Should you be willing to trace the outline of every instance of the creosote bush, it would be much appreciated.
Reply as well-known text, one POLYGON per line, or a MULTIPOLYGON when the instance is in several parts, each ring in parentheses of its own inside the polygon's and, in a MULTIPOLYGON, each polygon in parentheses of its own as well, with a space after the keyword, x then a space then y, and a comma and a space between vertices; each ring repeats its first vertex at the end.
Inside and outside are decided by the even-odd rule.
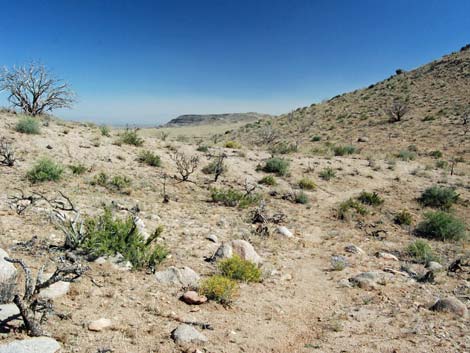
POLYGON ((339 145, 337 146, 333 146, 333 152, 335 156, 339 156, 350 155, 356 153, 357 151, 356 147, 351 145, 347 145, 341 146, 343 145, 339 145))
POLYGON ((43 182, 48 181, 58 181, 61 177, 64 169, 61 165, 55 162, 48 158, 43 158, 38 161, 33 167, 32 169, 27 172, 27 178, 30 182, 35 183, 43 182))
POLYGON ((413 218, 410 212, 406 210, 403 210, 395 214, 394 221, 394 223, 398 225, 411 225, 413 220, 413 218))
POLYGON ((230 188, 226 189, 212 188, 211 191, 211 198, 213 202, 220 203, 225 206, 232 207, 237 207, 243 208, 251 205, 258 202, 262 197, 258 194, 249 194, 230 188))
POLYGON ((117 175, 110 178, 106 173, 102 172, 97 175, 95 175, 94 179, 91 181, 91 185, 96 185, 104 187, 112 191, 116 191, 120 192, 127 188, 131 186, 131 181, 128 177, 124 176, 117 175))
POLYGON ((144 140, 138 136, 137 129, 133 129, 133 130, 127 128, 126 130, 121 133, 118 142, 124 144, 136 146, 142 146, 144 142, 144 140))
POLYGON ((326 168, 321 171, 320 170, 319 177, 326 181, 332 180, 331 179, 336 177, 336 172, 330 167, 326 167, 326 168))
POLYGON ((28 134, 39 134, 40 132, 40 125, 38 119, 31 117, 22 117, 17 123, 14 129, 18 132, 28 134))
POLYGON ((225 142, 224 146, 225 148, 236 149, 240 149, 241 147, 241 146, 238 142, 234 141, 229 141, 225 142))
POLYGON ((316 185, 313 181, 307 178, 303 178, 299 180, 298 185, 301 189, 308 190, 315 190, 317 186, 316 185))
POLYGON ((284 142, 279 142, 281 143, 277 144, 270 148, 270 152, 273 154, 285 154, 294 153, 298 151, 298 147, 297 144, 284 142))
POLYGON ((150 151, 146 150, 140 153, 138 157, 138 161, 147 165, 155 167, 160 167, 161 165, 161 160, 160 156, 156 155, 150 151))
POLYGON ((453 188, 437 186, 433 186, 426 189, 422 194, 418 200, 423 206, 436 208, 444 210, 447 210, 451 208, 453 204, 457 202, 459 198, 459 196, 453 188))
POLYGON ((338 218, 341 219, 347 219, 350 214, 351 210, 356 212, 358 214, 363 216, 367 214, 367 209, 363 206, 364 205, 355 199, 351 198, 341 203, 338 209, 338 218))
POLYGON ((274 157, 267 160, 261 170, 268 173, 274 173, 278 175, 279 176, 283 176, 287 175, 290 162, 282 158, 274 157))
POLYGON ((207 278, 202 281, 199 288, 199 294, 206 296, 209 300, 213 300, 219 303, 224 305, 228 305, 232 303, 234 298, 238 292, 238 285, 236 281, 221 275, 214 275, 207 278))
POLYGON ((83 164, 79 163, 71 165, 68 166, 70 170, 71 170, 74 175, 79 175, 84 174, 87 170, 87 169, 83 164))
POLYGON ((437 211, 435 212, 428 212, 424 214, 424 220, 417 225, 416 231, 417 235, 426 238, 444 241, 451 240, 457 241, 467 238, 465 223, 453 215, 443 211, 437 211))
POLYGON ((416 154, 414 151, 406 150, 402 150, 398 153, 397 157, 401 159, 402 161, 406 161, 415 160, 416 158, 416 154))
POLYGON ((307 204, 309 203, 309 199, 307 194, 302 191, 294 193, 294 202, 298 204, 307 204))
POLYGON ((258 183, 260 184, 273 186, 277 185, 277 182, 274 176, 270 175, 268 175, 259 180, 258 183))
POLYGON ((421 263, 427 263, 431 261, 435 261, 437 258, 432 248, 426 241, 418 239, 408 245, 406 249, 406 253, 413 258, 416 262, 421 263))
POLYGON ((196 150, 199 152, 207 153, 209 151, 209 147, 206 145, 199 145, 196 150))
POLYGON ((110 209, 105 208, 104 213, 98 217, 88 218, 84 221, 85 239, 82 244, 82 248, 89 254, 95 257, 104 256, 114 256, 120 253, 125 260, 130 262, 134 268, 149 268, 153 269, 168 256, 168 251, 162 246, 154 243, 163 231, 163 227, 158 227, 152 235, 146 241, 136 227, 134 218, 130 215, 125 219, 121 219, 114 216, 110 209))
POLYGON ((359 202, 360 202, 366 205, 374 206, 378 206, 382 204, 383 204, 384 200, 375 192, 370 193, 370 192, 363 191, 357 198, 359 202))
POLYGON ((110 137, 110 130, 108 126, 103 125, 99 127, 101 135, 106 137, 110 137))
POLYGON ((236 280, 246 282, 261 282, 261 270, 257 266, 257 265, 249 261, 243 259, 235 255, 236 256, 219 261, 218 268, 221 274, 226 277, 236 280))

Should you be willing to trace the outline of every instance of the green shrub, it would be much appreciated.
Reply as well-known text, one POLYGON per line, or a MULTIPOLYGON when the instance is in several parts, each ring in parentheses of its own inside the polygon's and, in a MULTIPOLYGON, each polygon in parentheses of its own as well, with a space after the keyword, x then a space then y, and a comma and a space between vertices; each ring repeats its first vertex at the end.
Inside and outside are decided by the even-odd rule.
POLYGON ((324 180, 328 181, 335 177, 336 177, 336 172, 330 167, 328 167, 321 171, 320 170, 319 176, 324 180))
POLYGON ((154 233, 146 241, 135 226, 134 220, 132 216, 122 219, 115 217, 109 209, 105 209, 104 214, 95 218, 87 218, 84 223, 85 237, 82 247, 87 253, 95 257, 104 256, 114 256, 120 253, 124 259, 130 262, 134 268, 140 268, 145 267, 154 269, 157 265, 167 257, 168 251, 161 245, 154 244, 163 231, 163 227, 158 227, 154 233))
POLYGON ((209 147, 206 145, 201 145, 197 147, 197 151, 207 153, 209 151, 209 147))
POLYGON ((458 240, 465 239, 467 236, 465 225, 461 220, 450 214, 442 211, 438 211, 434 212, 429 212, 424 214, 424 220, 417 225, 416 233, 420 236, 427 238, 440 240, 444 241, 449 240, 458 240))
POLYGON ((303 189, 304 190, 315 190, 317 186, 316 185, 313 181, 309 179, 304 177, 305 178, 300 179, 298 183, 299 188, 303 189))
POLYGON ((302 191, 298 192, 297 191, 294 195, 294 199, 295 203, 302 204, 307 204, 309 203, 309 199, 307 194, 306 194, 302 191))
POLYGON ((321 136, 315 135, 316 136, 312 136, 311 141, 313 142, 317 142, 321 140, 321 136))
POLYGON ((207 278, 201 282, 199 289, 199 294, 206 296, 209 300, 213 300, 224 305, 229 305, 237 294, 238 292, 238 286, 237 282, 231 279, 221 275, 214 275, 207 278))
POLYGON ((290 162, 286 160, 281 158, 274 157, 267 160, 262 168, 263 172, 273 173, 277 174, 279 176, 283 176, 287 175, 290 162))
POLYGON ((234 189, 225 189, 211 188, 211 198, 213 202, 220 203, 228 207, 237 207, 243 208, 251 205, 259 201, 261 197, 259 194, 247 194, 234 189))
POLYGON ((241 147, 241 146, 238 142, 234 141, 229 141, 225 142, 224 146, 225 148, 236 149, 240 149, 241 147))
POLYGON ((128 177, 124 176, 117 175, 110 178, 106 173, 102 172, 97 175, 96 174, 94 178, 91 182, 91 185, 96 185, 104 187, 112 191, 122 191, 127 188, 131 185, 131 181, 128 177))
POLYGON ((394 220, 395 224, 402 225, 411 225, 413 220, 412 214, 408 212, 410 211, 404 210, 402 210, 395 215, 394 220))
POLYGON ((91 182, 91 185, 97 185, 105 187, 109 184, 108 183, 109 178, 107 174, 103 172, 100 172, 97 176, 96 174, 94 178, 91 182))
POLYGON ((277 182, 274 176, 269 175, 264 177, 257 183, 261 184, 273 186, 277 185, 277 182))
POLYGON ((290 143, 284 142, 282 142, 270 148, 270 152, 273 154, 286 154, 293 153, 298 151, 298 147, 297 144, 290 143))
POLYGON ((14 129, 18 132, 28 134, 39 134, 40 132, 40 126, 39 122, 36 118, 28 117, 22 117, 17 123, 14 129))
POLYGON ((118 142, 124 144, 136 146, 142 146, 144 142, 144 140, 138 136, 137 130, 136 129, 132 130, 127 128, 126 130, 121 133, 118 142))
POLYGON ((150 166, 156 167, 160 167, 161 165, 161 160, 160 156, 156 155, 150 151, 146 150, 140 153, 138 157, 138 161, 142 163, 144 163, 150 166))
POLYGON ((443 155, 441 151, 439 150, 436 150, 432 151, 428 154, 432 157, 438 159, 438 158, 442 158, 443 155))
POLYGON ((403 161, 408 161, 416 159, 416 153, 412 151, 406 150, 402 150, 398 153, 397 157, 401 159, 403 161))
POLYGON ((101 135, 106 137, 110 137, 110 130, 108 126, 103 125, 99 127, 101 134, 101 135))
POLYGON ((79 163, 77 164, 68 166, 70 170, 71 170, 74 175, 80 175, 86 172, 87 170, 87 169, 83 164, 79 163))
POLYGON ((220 273, 224 276, 232 279, 241 281, 246 282, 260 282, 262 273, 260 269, 252 262, 242 259, 238 256, 233 256, 233 257, 219 261, 218 266, 220 273))
POLYGON ((350 155, 356 153, 357 150, 356 147, 355 147, 351 145, 343 145, 345 146, 340 145, 339 146, 335 146, 333 147, 333 151, 335 156, 339 156, 350 155))
POLYGON ((383 204, 384 200, 375 192, 372 193, 364 191, 357 197, 358 201, 365 205, 376 206, 383 204))
POLYGON ((436 260, 436 257, 431 246, 427 242, 423 240, 417 240, 407 246, 406 253, 419 263, 427 263, 436 260))
POLYGON ((59 164, 47 158, 43 158, 36 163, 31 170, 28 171, 27 176, 28 180, 33 183, 48 181, 57 181, 61 178, 63 171, 63 167, 59 164))
POLYGON ((459 200, 459 196, 453 188, 436 186, 433 186, 426 189, 422 194, 418 200, 423 206, 436 208, 444 210, 450 209, 453 204, 459 200))
POLYGON ((338 209, 338 218, 341 219, 346 219, 350 213, 351 210, 355 211, 357 214, 361 215, 365 215, 367 214, 367 210, 361 203, 356 200, 352 198, 349 199, 341 203, 338 209))
POLYGON ((443 160, 437 160, 435 164, 436 168, 441 169, 446 169, 448 166, 448 162, 443 160))

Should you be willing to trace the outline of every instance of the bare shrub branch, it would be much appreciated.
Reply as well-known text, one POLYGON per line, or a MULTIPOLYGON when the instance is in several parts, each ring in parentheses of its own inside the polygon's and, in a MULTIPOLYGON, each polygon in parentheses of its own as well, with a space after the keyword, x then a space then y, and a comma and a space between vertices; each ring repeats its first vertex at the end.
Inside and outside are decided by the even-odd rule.
POLYGON ((14 152, 10 144, 5 137, 1 137, 0 140, 0 157, 2 158, 0 161, 0 165, 2 165, 10 167, 14 166, 16 159, 14 155, 14 152))
POLYGON ((191 156, 179 152, 175 152, 171 157, 174 162, 175 162, 177 170, 181 177, 181 181, 189 181, 189 176, 195 172, 199 164, 199 157, 195 155, 191 156))
POLYGON ((408 113, 409 109, 408 105, 403 101, 399 100, 395 100, 387 110, 386 112, 389 117, 389 121, 392 122, 397 122, 401 121, 404 116, 408 113))

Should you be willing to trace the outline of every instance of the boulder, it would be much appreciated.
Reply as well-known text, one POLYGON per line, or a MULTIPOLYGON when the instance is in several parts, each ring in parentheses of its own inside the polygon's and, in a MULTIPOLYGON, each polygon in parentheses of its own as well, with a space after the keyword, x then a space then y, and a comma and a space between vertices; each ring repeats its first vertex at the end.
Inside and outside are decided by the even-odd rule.
POLYGON ((180 324, 176 329, 171 332, 171 338, 178 344, 187 344, 189 343, 198 344, 207 342, 207 338, 203 334, 196 330, 193 326, 186 324, 180 324))
POLYGON ((353 285, 366 290, 371 290, 376 288, 377 287, 377 283, 379 279, 379 276, 377 272, 363 272, 349 279, 349 280, 353 285))
POLYGON ((426 266, 427 269, 431 271, 436 272, 440 271, 444 268, 443 267, 440 263, 434 261, 430 261, 426 266))
POLYGON ((241 258, 245 260, 250 261, 258 265, 262 262, 261 258, 250 243, 244 240, 234 240, 229 244, 231 244, 233 253, 236 254, 241 258))
MULTIPOLYGON (((70 288, 70 283, 68 282, 59 281, 46 288, 42 289, 39 294, 39 298, 44 299, 52 300, 63 296, 67 294, 70 288)), ((44 273, 41 277, 41 281, 44 281, 48 279, 52 276, 52 273, 44 273)))
POLYGON ((112 326, 112 321, 108 319, 104 318, 100 318, 100 319, 92 321, 90 324, 89 322, 88 329, 91 331, 99 332, 104 330, 112 326))
POLYGON ((161 271, 155 273, 155 277, 158 283, 165 285, 173 285, 182 287, 186 287, 197 288, 199 284, 200 277, 195 271, 188 267, 179 268, 172 266, 165 270, 161 271))
POLYGON ((17 271, 14 265, 4 260, 5 257, 9 257, 7 253, 2 249, 0 247, 0 304, 8 303, 12 301, 14 294, 16 285, 17 271))
POLYGON ((458 299, 454 297, 447 297, 449 298, 440 299, 433 305, 431 306, 430 310, 440 312, 444 312, 451 313, 457 316, 465 318, 468 316, 468 310, 465 304, 458 299))
POLYGON ((277 228, 277 233, 281 235, 286 237, 291 238, 294 236, 292 232, 286 227, 285 226, 281 226, 277 228))
POLYGON ((4 305, 0 305, 0 321, 2 321, 12 316, 20 314, 18 307, 14 304, 2 304, 4 305))
POLYGON ((204 303, 207 302, 207 297, 200 295, 195 291, 186 291, 181 298, 181 300, 187 304, 192 305, 199 305, 204 303))
POLYGON ((17 340, 0 346, 0 353, 53 353, 58 352, 61 347, 57 341, 51 338, 47 337, 37 337, 28 339, 21 340, 17 340))

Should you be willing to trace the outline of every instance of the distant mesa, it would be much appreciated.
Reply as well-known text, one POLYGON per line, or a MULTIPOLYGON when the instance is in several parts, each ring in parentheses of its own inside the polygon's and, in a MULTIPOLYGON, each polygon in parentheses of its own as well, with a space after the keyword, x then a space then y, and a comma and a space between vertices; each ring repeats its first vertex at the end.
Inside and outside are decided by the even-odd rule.
POLYGON ((181 115, 171 120, 163 126, 170 127, 187 126, 198 125, 202 125, 216 123, 222 123, 245 122, 254 121, 262 119, 272 118, 274 116, 271 115, 253 112, 247 113, 236 113, 214 114, 193 114, 181 115))

